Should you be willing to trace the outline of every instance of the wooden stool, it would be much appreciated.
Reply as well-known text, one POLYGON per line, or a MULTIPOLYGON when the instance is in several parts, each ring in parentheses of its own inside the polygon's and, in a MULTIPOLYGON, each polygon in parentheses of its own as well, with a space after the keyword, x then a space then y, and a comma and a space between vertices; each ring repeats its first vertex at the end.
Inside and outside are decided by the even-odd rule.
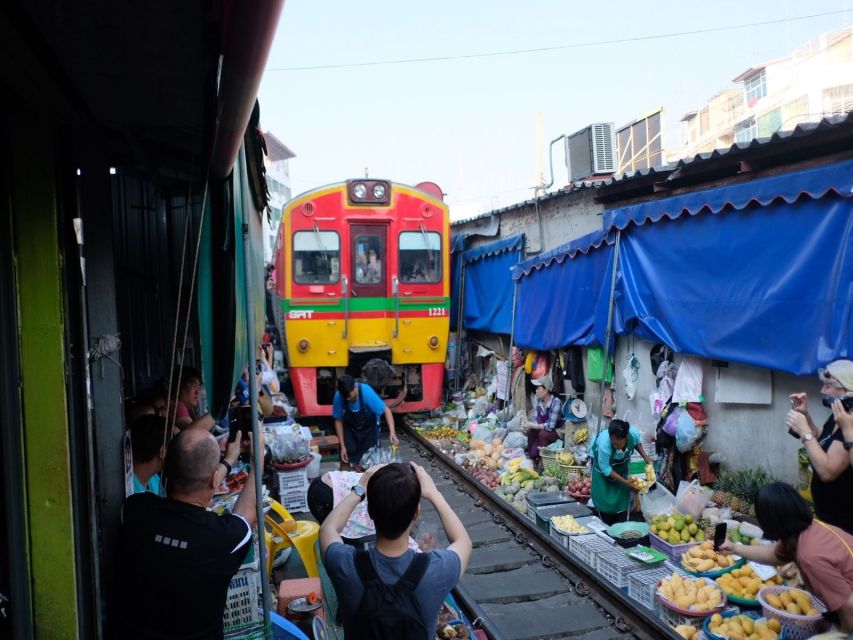
POLYGON ((340 451, 340 443, 338 437, 335 435, 328 435, 330 436, 315 437, 311 439, 310 446, 312 447, 317 447, 318 450, 323 457, 335 454, 339 455, 340 451))

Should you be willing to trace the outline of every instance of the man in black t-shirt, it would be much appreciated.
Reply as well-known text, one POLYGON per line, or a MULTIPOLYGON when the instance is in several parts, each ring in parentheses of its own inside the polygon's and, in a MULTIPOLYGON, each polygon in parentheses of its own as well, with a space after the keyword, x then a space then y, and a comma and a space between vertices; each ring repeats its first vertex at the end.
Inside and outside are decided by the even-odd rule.
POLYGON ((231 514, 220 516, 206 510, 216 488, 220 458, 219 446, 213 436, 202 430, 191 429, 181 432, 170 443, 165 465, 168 482, 166 499, 147 492, 130 496, 123 507, 117 568, 116 623, 119 638, 155 640, 221 639, 223 635, 222 619, 229 582, 242 563, 249 549, 252 529, 256 523, 254 469, 250 473, 231 514))

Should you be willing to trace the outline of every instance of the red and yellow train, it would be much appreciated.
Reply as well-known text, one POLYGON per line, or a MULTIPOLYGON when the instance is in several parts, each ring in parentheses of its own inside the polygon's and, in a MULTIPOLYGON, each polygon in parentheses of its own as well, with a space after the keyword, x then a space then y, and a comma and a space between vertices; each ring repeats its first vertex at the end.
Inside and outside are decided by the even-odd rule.
POLYGON ((370 384, 396 413, 431 409, 440 405, 449 328, 450 297, 449 248, 449 213, 439 186, 428 182, 412 187, 385 180, 365 179, 332 184, 300 195, 284 205, 276 252, 276 303, 281 305, 286 352, 298 408, 303 416, 330 416, 337 378, 345 372, 370 384))

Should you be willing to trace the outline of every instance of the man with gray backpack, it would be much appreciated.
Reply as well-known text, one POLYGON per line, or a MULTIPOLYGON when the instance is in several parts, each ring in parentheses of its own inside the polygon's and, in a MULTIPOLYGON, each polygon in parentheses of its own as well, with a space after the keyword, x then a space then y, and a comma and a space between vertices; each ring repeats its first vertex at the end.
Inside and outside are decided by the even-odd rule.
POLYGON ((374 466, 364 473, 349 495, 337 505, 325 520, 320 530, 320 547, 326 569, 337 593, 346 640, 430 640, 435 637, 437 618, 444 598, 463 575, 471 554, 472 545, 464 526, 423 468, 415 464, 394 463, 374 466), (416 553, 408 548, 409 534, 420 513, 419 501, 422 497, 432 503, 438 513, 450 544, 446 550, 416 553), (366 497, 369 514, 376 527, 376 546, 368 550, 359 550, 343 543, 340 533, 355 508, 366 497))

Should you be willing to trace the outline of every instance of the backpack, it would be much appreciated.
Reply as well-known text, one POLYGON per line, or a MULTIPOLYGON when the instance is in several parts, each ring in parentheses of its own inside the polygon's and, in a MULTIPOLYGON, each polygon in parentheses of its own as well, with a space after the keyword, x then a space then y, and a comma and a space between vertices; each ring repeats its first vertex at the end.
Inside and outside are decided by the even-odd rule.
POLYGON ((427 640, 427 629, 415 591, 429 566, 430 558, 428 554, 418 553, 397 583, 392 585, 385 584, 377 574, 372 562, 369 551, 360 550, 355 553, 355 566, 365 592, 349 624, 345 624, 345 636, 347 640, 427 640))

